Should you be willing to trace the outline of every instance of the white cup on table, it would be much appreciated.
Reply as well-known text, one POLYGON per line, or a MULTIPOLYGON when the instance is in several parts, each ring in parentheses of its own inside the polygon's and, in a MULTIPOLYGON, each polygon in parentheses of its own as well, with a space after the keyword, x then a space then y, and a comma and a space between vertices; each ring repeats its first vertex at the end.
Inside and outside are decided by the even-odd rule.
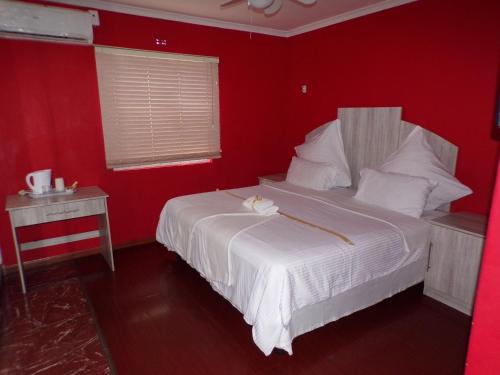
POLYGON ((57 192, 61 192, 65 191, 65 187, 64 180, 62 177, 57 177, 59 178, 55 178, 55 189, 57 192))

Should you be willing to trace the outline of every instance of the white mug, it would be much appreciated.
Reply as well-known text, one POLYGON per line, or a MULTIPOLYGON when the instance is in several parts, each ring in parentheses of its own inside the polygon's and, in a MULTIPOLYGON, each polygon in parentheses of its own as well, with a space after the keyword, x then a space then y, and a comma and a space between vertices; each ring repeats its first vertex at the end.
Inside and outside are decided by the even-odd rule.
POLYGON ((32 191, 33 193, 38 194, 49 192, 51 188, 51 169, 42 170, 36 171, 29 173, 26 177, 26 182, 28 186, 32 191))

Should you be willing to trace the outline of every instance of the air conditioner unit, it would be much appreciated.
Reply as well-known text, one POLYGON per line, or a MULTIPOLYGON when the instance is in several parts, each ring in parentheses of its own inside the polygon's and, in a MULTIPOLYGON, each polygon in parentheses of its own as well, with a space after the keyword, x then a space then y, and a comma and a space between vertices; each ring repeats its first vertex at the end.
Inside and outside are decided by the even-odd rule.
POLYGON ((0 0, 0 36, 12 38, 29 39, 37 39, 55 41, 70 43, 77 43, 92 44, 93 40, 93 24, 98 24, 97 12, 93 11, 82 11, 50 6, 46 6, 16 1, 0 0))

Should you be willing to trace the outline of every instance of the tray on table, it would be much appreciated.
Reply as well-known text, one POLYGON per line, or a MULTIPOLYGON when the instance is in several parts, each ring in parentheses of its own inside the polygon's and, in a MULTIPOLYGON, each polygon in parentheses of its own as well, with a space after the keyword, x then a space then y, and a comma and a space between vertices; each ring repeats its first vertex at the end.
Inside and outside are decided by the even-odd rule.
POLYGON ((33 193, 32 191, 28 191, 28 196, 32 198, 42 198, 54 196, 58 196, 69 195, 73 194, 78 190, 76 189, 70 189, 72 188, 61 191, 57 191, 53 189, 48 192, 44 193, 33 193))

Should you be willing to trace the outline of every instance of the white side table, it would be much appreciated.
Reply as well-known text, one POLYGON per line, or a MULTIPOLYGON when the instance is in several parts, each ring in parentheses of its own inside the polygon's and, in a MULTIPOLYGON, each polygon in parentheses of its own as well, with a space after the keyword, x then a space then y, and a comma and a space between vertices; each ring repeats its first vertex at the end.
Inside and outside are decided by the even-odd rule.
POLYGON ((481 262, 486 226, 486 216, 463 212, 450 214, 431 220, 431 242, 428 271, 425 277, 424 294, 452 307, 466 314, 471 315, 473 307, 477 281, 481 262))
POLYGON ((28 196, 11 195, 7 197, 5 209, 9 214, 15 247, 21 285, 23 293, 26 293, 26 289, 21 251, 27 251, 33 249, 77 241, 92 238, 101 237, 101 252, 113 272, 114 264, 107 206, 108 195, 98 187, 85 187, 77 190, 74 194, 39 198, 32 198, 28 196), (94 215, 98 217, 98 230, 24 243, 19 243, 17 236, 16 229, 20 227, 57 221, 67 220, 94 215))

